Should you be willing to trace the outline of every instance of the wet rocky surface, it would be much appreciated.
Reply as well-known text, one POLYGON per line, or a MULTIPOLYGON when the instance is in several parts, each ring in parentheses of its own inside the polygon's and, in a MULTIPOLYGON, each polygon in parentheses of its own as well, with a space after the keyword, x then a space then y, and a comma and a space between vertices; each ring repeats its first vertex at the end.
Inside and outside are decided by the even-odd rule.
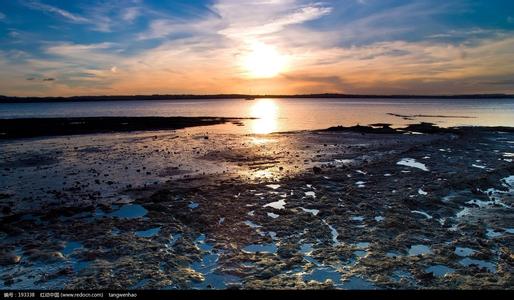
POLYGON ((471 128, 456 130, 439 130, 421 125, 415 130, 393 131, 378 125, 379 131, 335 129, 324 131, 241 136, 215 133, 187 131, 97 135, 4 141, 0 146, 0 204, 1 208, 0 247, 0 288, 149 289, 511 289, 514 282, 514 164, 514 132, 502 129, 471 128))

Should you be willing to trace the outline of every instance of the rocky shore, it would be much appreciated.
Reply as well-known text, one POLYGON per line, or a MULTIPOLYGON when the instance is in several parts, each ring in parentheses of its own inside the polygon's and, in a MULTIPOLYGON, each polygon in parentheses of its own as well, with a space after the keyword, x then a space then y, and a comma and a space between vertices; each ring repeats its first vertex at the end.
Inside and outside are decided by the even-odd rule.
POLYGON ((0 155, 0 288, 147 289, 506 289, 512 289, 514 281, 514 131, 510 128, 440 128, 425 123, 392 130, 386 123, 371 126, 335 127, 327 130, 239 136, 226 134, 175 132, 165 131, 133 135, 129 133, 2 141, 0 155))
POLYGON ((116 132, 120 132, 181 129, 190 127, 216 125, 230 122, 238 124, 241 122, 242 118, 199 117, 73 117, 68 118, 28 118, 6 119, 0 119, 0 139, 24 138, 31 137, 84 134, 116 132))

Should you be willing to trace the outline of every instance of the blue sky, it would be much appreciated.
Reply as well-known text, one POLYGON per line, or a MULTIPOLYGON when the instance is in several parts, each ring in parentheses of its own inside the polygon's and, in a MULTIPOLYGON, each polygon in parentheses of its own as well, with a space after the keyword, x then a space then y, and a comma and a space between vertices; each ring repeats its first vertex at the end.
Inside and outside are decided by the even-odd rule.
POLYGON ((514 93, 514 1, 452 1, 346 0, 324 1, 281 0, 238 1, 234 0, 188 1, 126 0, 107 1, 23 0, 3 0, 0 9, 0 94, 15 95, 50 95, 172 93, 306 93, 326 92, 419 94, 428 93, 486 93, 497 92, 514 93), (256 64, 247 64, 248 56, 265 68, 273 68, 265 64, 280 64, 280 69, 260 73, 252 69, 256 64))

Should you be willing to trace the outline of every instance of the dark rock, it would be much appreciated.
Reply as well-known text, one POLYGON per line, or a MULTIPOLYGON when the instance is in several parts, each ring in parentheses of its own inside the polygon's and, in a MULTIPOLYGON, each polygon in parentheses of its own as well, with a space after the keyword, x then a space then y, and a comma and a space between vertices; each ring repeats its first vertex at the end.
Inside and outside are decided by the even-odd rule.
POLYGON ((1 254, 0 255, 0 265, 3 266, 11 265, 19 263, 21 261, 21 257, 11 253, 3 253, 1 254))

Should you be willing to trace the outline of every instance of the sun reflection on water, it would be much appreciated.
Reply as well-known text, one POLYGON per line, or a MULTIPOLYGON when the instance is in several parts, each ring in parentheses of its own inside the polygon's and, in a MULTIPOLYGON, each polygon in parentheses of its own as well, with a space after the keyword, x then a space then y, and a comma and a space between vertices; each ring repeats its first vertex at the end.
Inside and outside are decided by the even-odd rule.
POLYGON ((271 99, 258 99, 250 108, 250 113, 251 117, 258 118, 252 122, 252 133, 259 134, 268 134, 272 132, 277 131, 278 127, 278 106, 275 100, 271 99))

